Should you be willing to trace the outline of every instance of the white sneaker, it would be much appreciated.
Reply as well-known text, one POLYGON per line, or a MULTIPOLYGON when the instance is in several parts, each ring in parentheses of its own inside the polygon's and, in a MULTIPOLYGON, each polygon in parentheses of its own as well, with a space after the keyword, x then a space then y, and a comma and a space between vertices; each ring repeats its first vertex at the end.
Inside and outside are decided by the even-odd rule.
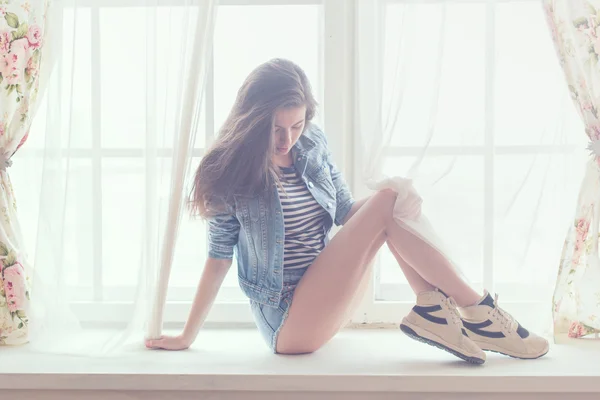
POLYGON ((411 338, 429 344, 447 351, 456 356, 468 362, 476 364, 483 364, 486 358, 485 353, 472 341, 468 337, 462 326, 462 322, 455 303, 453 299, 448 297, 440 291, 435 291, 420 293, 417 297, 417 304, 403 320, 400 326, 401 330, 411 338))
POLYGON ((530 332, 519 324, 510 314, 498 307, 497 303, 498 295, 494 299, 487 291, 482 301, 477 305, 459 309, 463 319, 463 325, 469 337, 483 350, 495 352, 521 359, 533 359, 541 357, 547 353, 550 347, 547 340, 530 332))

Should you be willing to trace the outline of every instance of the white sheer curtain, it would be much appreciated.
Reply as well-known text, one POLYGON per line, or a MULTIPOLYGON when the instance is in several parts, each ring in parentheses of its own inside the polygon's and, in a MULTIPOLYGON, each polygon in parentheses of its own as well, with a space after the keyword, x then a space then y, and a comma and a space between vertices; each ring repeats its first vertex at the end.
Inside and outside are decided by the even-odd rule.
MULTIPOLYGON (((51 43, 59 56, 27 145, 18 152, 11 172, 20 207, 20 217, 36 274, 32 296, 38 316, 31 317, 41 350, 83 352, 91 347, 71 340, 83 324, 100 323, 103 327, 128 322, 130 328, 94 341, 96 352, 105 353, 130 340, 141 347, 143 335, 158 335, 169 266, 174 261, 167 297, 175 302, 191 300, 206 252, 203 223, 181 219, 181 243, 172 246, 182 210, 180 196, 188 190, 189 174, 180 180, 190 161, 196 165, 228 109, 237 88, 252 66, 276 56, 292 58, 307 70, 320 95, 319 5, 230 7, 215 57, 220 68, 214 71, 215 108, 203 113, 200 99, 211 48, 216 1, 197 0, 102 2, 66 0, 54 3, 60 32, 51 43), (289 14, 302 16, 312 28, 278 37, 276 43, 251 50, 251 45, 273 36, 271 28, 283 32, 289 14), (245 36, 227 29, 231 26, 244 26, 245 36), (261 15, 274 23, 255 25, 261 15), (243 63, 230 62, 240 52, 243 63)), ((572 132, 582 128, 564 84, 563 76, 555 57, 540 5, 536 2, 400 2, 357 0, 356 65, 356 128, 360 134, 352 170, 364 170, 364 186, 354 188, 358 197, 387 176, 411 178, 424 200, 424 218, 407 220, 416 230, 450 255, 462 272, 478 288, 500 292, 502 303, 536 301, 550 314, 551 289, 582 170, 580 153, 585 147, 572 132)), ((381 280, 395 282, 403 279, 390 254, 382 252, 381 280)), ((165 310, 165 321, 181 322, 186 315, 165 310)), ((389 181, 410 189, 409 180, 389 181)))
POLYGON ((439 24, 436 28, 437 36, 432 49, 426 49, 432 52, 430 78, 432 82, 431 93, 422 93, 429 107, 422 116, 427 127, 421 154, 416 158, 411 168, 400 176, 387 176, 383 170, 385 150, 390 147, 393 138, 401 126, 400 115, 405 106, 404 100, 413 105, 415 99, 405 99, 410 72, 408 66, 418 60, 419 44, 416 35, 415 5, 410 4, 400 11, 399 26, 400 31, 393 36, 382 35, 380 30, 382 26, 386 29, 399 29, 381 18, 386 12, 378 2, 360 2, 358 14, 370 16, 362 20, 366 22, 359 30, 358 58, 359 130, 363 135, 362 139, 369 150, 363 162, 366 185, 372 189, 393 188, 399 195, 394 215, 398 220, 407 225, 436 248, 445 252, 441 242, 425 215, 420 213, 421 199, 415 190, 411 181, 423 158, 427 147, 434 133, 434 125, 438 105, 439 85, 442 68, 442 52, 444 48, 445 17, 446 9, 442 7, 439 24))
MULTIPOLYGON (((202 96, 212 54, 212 39, 216 15, 216 0, 189 0, 167 3, 150 0, 119 5, 70 0, 53 3, 59 34, 54 36, 53 49, 58 52, 58 63, 46 85, 46 94, 33 128, 31 146, 20 155, 15 183, 28 213, 23 216, 35 271, 33 286, 32 347, 43 351, 108 353, 129 343, 143 347, 143 336, 153 336, 160 333, 170 266, 177 248, 175 244, 180 219, 185 210, 185 194, 189 191, 190 164, 197 164, 205 144, 202 96), (81 327, 89 321, 100 321, 104 327, 124 320, 128 321, 128 329, 91 339, 93 344, 78 341, 81 327)), ((193 229, 202 232, 203 226, 199 221, 193 229)), ((197 248, 198 258, 202 259, 202 248, 197 248)))
MULTIPOLYGON (((367 148, 362 163, 366 188, 393 176, 409 177, 424 200, 423 216, 397 215, 400 219, 449 257, 476 288, 499 292, 501 303, 518 317, 525 314, 511 306, 512 302, 536 302, 546 311, 539 323, 549 328, 552 292, 566 226, 576 197, 570 192, 584 171, 579 158, 586 145, 568 132, 581 127, 566 90, 560 83, 562 75, 559 65, 553 61, 552 41, 548 38, 541 2, 414 2, 358 1, 357 85, 358 121, 360 148, 367 148)), ((380 274, 389 274, 387 264, 395 264, 391 255, 383 253, 380 274)), ((401 179, 397 182, 405 195, 412 187, 409 180, 401 179)))

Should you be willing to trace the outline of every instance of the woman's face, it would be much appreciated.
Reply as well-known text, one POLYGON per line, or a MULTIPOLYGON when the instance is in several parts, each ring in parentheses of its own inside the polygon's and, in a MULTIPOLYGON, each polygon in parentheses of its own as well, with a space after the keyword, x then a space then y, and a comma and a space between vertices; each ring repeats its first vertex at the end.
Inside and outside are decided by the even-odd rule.
POLYGON ((285 160, 289 159, 289 155, 291 150, 302 134, 305 126, 306 106, 294 107, 283 108, 276 111, 274 119, 273 131, 274 153, 274 157, 275 161, 280 160, 285 160))

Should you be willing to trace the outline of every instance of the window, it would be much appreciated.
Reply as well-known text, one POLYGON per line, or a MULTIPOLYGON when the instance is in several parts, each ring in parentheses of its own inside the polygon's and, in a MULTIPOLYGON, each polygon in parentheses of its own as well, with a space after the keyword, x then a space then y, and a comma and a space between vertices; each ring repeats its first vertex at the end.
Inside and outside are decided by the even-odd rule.
MULTIPOLYGON (((382 54, 372 65, 389 75, 390 48, 406 23, 412 23, 415 40, 406 88, 406 99, 394 139, 385 154, 385 171, 392 175, 405 172, 421 151, 430 130, 432 96, 437 96, 436 122, 421 173, 440 182, 423 190, 426 212, 467 275, 478 288, 494 288, 506 300, 524 303, 539 300, 558 264, 563 237, 552 234, 541 221, 558 220, 560 233, 566 228, 579 181, 581 156, 572 151, 581 145, 574 131, 583 129, 568 96, 545 23, 539 0, 493 1, 454 0, 392 0, 380 2, 382 54), (444 39, 441 66, 432 61, 439 37, 444 39), (416 7, 416 19, 408 22, 402 19, 408 7, 416 7), (433 79, 440 67, 439 94, 433 79)), ((68 243, 64 261, 73 300, 83 321, 95 318, 91 310, 124 322, 127 315, 119 312, 120 305, 131 301, 136 283, 135 269, 126 268, 140 262, 145 215, 139 204, 147 197, 147 178, 159 189, 171 169, 166 160, 153 177, 145 175, 143 148, 153 133, 146 128, 147 103, 131 101, 129 93, 144 93, 149 74, 144 46, 130 46, 126 43, 146 41, 146 14, 140 1, 93 0, 78 8, 76 25, 72 8, 65 11, 65 31, 64 46, 75 48, 75 58, 62 60, 72 67, 75 107, 72 122, 72 180, 69 185, 65 233, 68 243)), ((291 58, 305 69, 321 107, 317 120, 325 129, 338 165, 358 196, 364 192, 360 174, 358 133, 354 123, 356 87, 354 83, 357 22, 372 16, 357 14, 357 2, 342 0, 221 0, 214 38, 214 53, 205 96, 205 110, 193 152, 195 167, 226 117, 244 77, 258 64, 273 57, 291 58)), ((205 224, 183 217, 168 297, 167 321, 184 321, 207 253, 205 224)), ((378 258, 372 288, 354 318, 354 322, 397 322, 414 296, 390 252, 384 249, 378 258)), ((40 190, 29 182, 40 182, 45 114, 41 106, 29 143, 18 154, 22 167, 11 170, 22 210, 36 210, 40 190)), ((208 321, 245 323, 251 320, 246 299, 239 290, 235 265, 227 278, 208 321)), ((162 0, 156 16, 174 24, 184 16, 177 0, 162 0)), ((165 25, 164 31, 155 32, 161 48, 174 53, 182 39, 165 25)), ((29 248, 35 248, 36 213, 20 213, 29 248)), ((166 159, 174 151, 168 137, 165 143, 156 143, 159 157, 166 159)), ((178 65, 169 65, 169 52, 156 67, 159 77, 178 65)), ((158 88, 165 102, 172 98, 174 89, 166 82, 158 88)))
MULTIPOLYGON (((167 203, 169 190, 164 185, 171 171, 170 158, 173 153, 172 137, 163 138, 146 123, 152 106, 145 101, 146 81, 153 78, 146 61, 152 58, 145 47, 126 43, 144 43, 149 37, 145 3, 133 0, 119 2, 98 0, 80 3, 76 11, 67 8, 64 13, 64 65, 72 65, 74 103, 72 119, 70 179, 67 198, 65 267, 70 299, 78 305, 75 309, 83 321, 95 319, 90 314, 91 307, 106 320, 108 307, 116 312, 112 319, 125 320, 127 313, 118 311, 118 304, 130 304, 134 297, 147 217, 143 206, 154 189, 162 193, 158 203, 167 203), (154 141, 161 161, 155 175, 147 177, 144 152, 148 141, 154 141)), ((275 57, 288 58, 303 66, 312 84, 317 101, 322 99, 322 52, 321 31, 323 8, 319 1, 288 1, 274 0, 256 2, 220 1, 214 37, 214 52, 204 100, 205 108, 193 151, 193 168, 198 164, 206 148, 229 112, 238 90, 247 74, 260 63, 275 57), (288 29, 293 21, 298 21, 299 29, 288 29)), ((169 310, 165 319, 184 321, 207 255, 206 224, 183 215, 168 295, 169 310)), ((40 192, 29 182, 40 182, 44 143, 45 107, 41 106, 31 139, 20 154, 22 168, 16 168, 13 177, 22 200, 21 209, 36 210, 40 192)), ((181 62, 177 60, 178 51, 185 38, 173 27, 185 19, 184 9, 177 0, 162 2, 155 13, 156 18, 164 20, 155 34, 158 51, 166 51, 155 66, 158 79, 180 71, 181 62)), ((247 302, 238 285, 235 264, 224 282, 210 319, 218 321, 244 321, 250 318, 247 302)), ((38 215, 28 214, 22 218, 28 245, 34 250, 38 215)), ((174 101, 174 88, 166 81, 158 83, 159 101, 174 101)), ((66 78, 64 92, 69 94, 71 80, 66 78)))
MULTIPOLYGON (((410 52, 415 61, 408 65, 403 107, 391 146, 386 153, 385 170, 389 176, 407 171, 420 154, 429 134, 434 132, 418 175, 433 183, 420 189, 425 199, 424 210, 469 281, 480 290, 487 288, 500 294, 502 301, 528 305, 550 299, 566 229, 569 224, 583 170, 582 154, 573 150, 584 148, 582 126, 568 93, 547 28, 540 1, 440 1, 418 3, 392 0, 384 5, 385 24, 382 63, 384 78, 394 40, 398 40, 403 24, 413 24, 410 30, 418 44, 410 52), (415 7, 413 21, 402 20, 408 7, 415 7), (443 41, 441 66, 436 61, 440 36, 443 41), (434 127, 430 123, 433 103, 437 103, 434 127), (439 93, 434 78, 440 67, 439 93)), ((391 313, 399 308, 398 302, 411 301, 414 297, 392 254, 385 248, 380 258, 374 284, 373 303, 364 309, 364 320, 372 322, 394 322, 399 318, 391 313)))

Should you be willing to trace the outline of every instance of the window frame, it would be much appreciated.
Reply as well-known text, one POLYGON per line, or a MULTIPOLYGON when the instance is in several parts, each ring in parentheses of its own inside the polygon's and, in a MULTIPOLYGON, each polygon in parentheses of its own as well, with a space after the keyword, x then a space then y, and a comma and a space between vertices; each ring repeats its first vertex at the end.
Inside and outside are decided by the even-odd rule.
MULTIPOLYGON (((355 78, 357 74, 355 41, 358 37, 359 18, 370 18, 359 13, 360 3, 366 0, 220 0, 220 6, 243 5, 321 5, 320 68, 323 127, 328 136, 331 149, 339 167, 357 198, 369 195, 362 183, 362 153, 358 146, 360 133, 356 128, 355 78)), ((495 146, 493 132, 495 8, 496 4, 511 2, 541 2, 536 0, 380 0, 379 16, 383 15, 383 7, 391 3, 485 3, 486 9, 486 105, 484 144, 480 146, 455 147, 449 146, 430 146, 429 153, 443 155, 480 155, 484 157, 485 196, 483 265, 482 287, 494 288, 494 157, 499 154, 544 154, 572 152, 576 146, 495 146)), ((99 109, 100 100, 99 39, 100 35, 99 12, 102 7, 146 7, 147 0, 78 0, 78 7, 90 7, 92 27, 92 145, 91 149, 77 149, 72 151, 71 156, 92 159, 93 209, 97 219, 102 220, 102 157, 134 157, 144 151, 134 149, 102 148, 100 140, 101 120, 99 109)), ((102 323, 121 324, 127 323, 135 305, 127 302, 102 302, 102 231, 101 224, 93 224, 93 301, 77 301, 72 304, 73 309, 83 324, 97 324, 100 318, 102 323)), ((410 290, 407 284, 387 284, 379 282, 379 274, 377 266, 370 278, 366 294, 352 318, 354 326, 365 324, 396 324, 412 305, 410 301, 377 300, 388 296, 384 293, 410 290)), ((251 324, 253 320, 247 300, 215 302, 207 320, 208 324, 235 326, 251 324)), ((166 324, 183 324, 187 318, 191 301, 172 300, 167 302, 164 316, 166 324)), ((206 89, 206 132, 214 132, 214 85, 213 64, 210 65, 206 89)), ((418 154, 420 148, 394 146, 386 150, 385 156, 404 156, 418 154)), ((533 315, 547 308, 546 304, 528 302, 511 305, 525 308, 526 313, 533 315)), ((185 0, 156 0, 159 5, 185 4, 185 0)), ((205 135, 205 147, 211 146, 212 135, 205 135)), ((194 156, 201 156, 205 150, 195 147, 194 156)), ((158 155, 169 155, 169 149, 158 149, 158 155)), ((188 287, 170 289, 183 290, 186 294, 194 292, 188 287)), ((373 18, 370 24, 377 24, 377 19, 373 18)), ((377 32, 377 28, 365 32, 377 32)), ((234 288, 221 288, 226 291, 234 288)), ((43 151, 38 152, 43 158, 43 151)))

